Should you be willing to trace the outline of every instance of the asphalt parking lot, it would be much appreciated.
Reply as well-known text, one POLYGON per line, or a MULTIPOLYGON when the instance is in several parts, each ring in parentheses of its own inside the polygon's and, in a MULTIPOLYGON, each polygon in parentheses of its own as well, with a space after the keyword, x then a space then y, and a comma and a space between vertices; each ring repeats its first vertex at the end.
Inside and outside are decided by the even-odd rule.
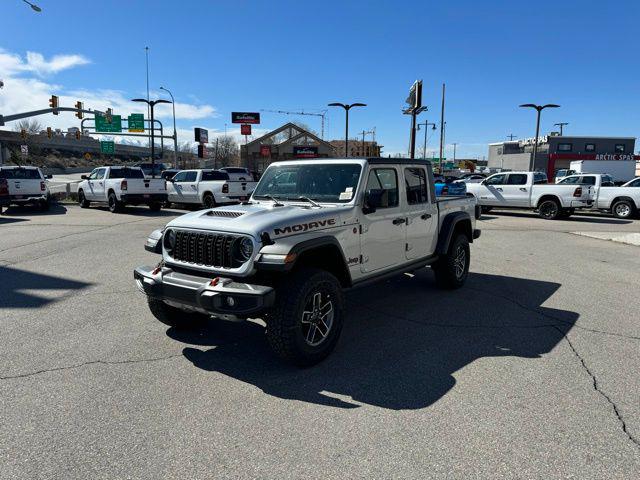
POLYGON ((265 345, 261 321, 237 324, 212 321, 200 330, 185 332, 165 327, 152 317, 133 282, 132 269, 139 264, 155 264, 159 259, 142 248, 147 234, 183 211, 134 208, 115 216, 104 209, 57 205, 49 213, 11 208, 0 220, 0 478, 511 478, 637 478, 640 471, 640 321, 637 298, 640 285, 640 247, 579 235, 583 232, 640 233, 640 220, 624 221, 602 216, 576 216, 564 221, 544 221, 529 213, 489 214, 478 223, 483 235, 472 247, 471 273, 466 287, 449 293, 438 290, 428 269, 347 294, 350 316, 337 349, 328 360, 311 369, 300 370, 277 361, 265 345))

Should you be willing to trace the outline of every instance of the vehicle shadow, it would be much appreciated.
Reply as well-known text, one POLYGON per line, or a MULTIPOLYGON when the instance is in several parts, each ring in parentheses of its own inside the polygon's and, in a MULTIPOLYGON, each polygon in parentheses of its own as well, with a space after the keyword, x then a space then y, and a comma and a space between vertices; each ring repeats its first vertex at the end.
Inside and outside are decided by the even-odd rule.
MULTIPOLYGON (((621 225, 633 223, 633 220, 627 220, 614 218, 610 217, 600 216, 594 213, 587 214, 585 213, 574 213, 571 217, 559 220, 569 222, 581 222, 605 224, 614 224, 621 225)), ((481 220, 498 218, 498 216, 514 217, 539 218, 537 213, 526 211, 516 211, 492 210, 491 213, 497 215, 497 216, 488 216, 484 214, 480 217, 481 220)))
POLYGON ((543 303, 557 291, 560 285, 555 283, 484 274, 470 274, 467 285, 458 291, 443 291, 436 289, 432 274, 425 269, 411 278, 405 275, 374 286, 352 291, 347 296, 349 312, 341 340, 333 354, 321 364, 309 369, 298 369, 276 359, 267 346, 262 325, 253 321, 236 324, 212 320, 199 330, 187 331, 172 328, 167 331, 168 336, 178 341, 197 346, 184 348, 183 354, 195 366, 204 370, 223 374, 255 386, 276 397, 342 408, 354 408, 367 404, 395 410, 425 408, 437 401, 456 385, 455 372, 481 358, 509 356, 535 359, 552 350, 578 318, 578 313, 542 307, 543 303))
POLYGON ((67 213, 67 209, 64 205, 57 203, 51 202, 49 210, 43 211, 36 205, 12 206, 3 210, 3 214, 0 218, 5 217, 11 217, 13 216, 20 217, 28 215, 33 216, 63 215, 67 213))
MULTIPOLYGON (((137 216, 148 217, 164 217, 180 215, 184 212, 177 212, 163 209, 158 211, 151 211, 148 207, 144 206, 126 206, 121 212, 113 215, 123 215, 128 214, 137 216)), ((97 210, 101 210, 105 212, 110 213, 108 207, 104 206, 93 206, 93 205, 89 208, 97 210)))
POLYGON ((89 283, 75 280, 30 272, 5 266, 0 266, 0 309, 7 308, 38 308, 56 301, 60 295, 56 297, 48 297, 39 295, 34 292, 41 291, 48 291, 52 290, 64 292, 70 290, 78 291, 93 285, 89 283))

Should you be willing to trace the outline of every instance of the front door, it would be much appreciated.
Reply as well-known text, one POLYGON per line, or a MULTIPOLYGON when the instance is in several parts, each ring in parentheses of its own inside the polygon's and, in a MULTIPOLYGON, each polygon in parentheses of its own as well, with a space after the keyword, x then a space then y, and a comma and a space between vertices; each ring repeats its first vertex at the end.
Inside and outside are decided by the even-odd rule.
POLYGON ((197 172, 193 171, 181 171, 176 174, 168 186, 168 197, 170 202, 179 203, 190 203, 194 201, 194 197, 190 192, 193 182, 189 182, 188 179, 197 177, 197 172))
POLYGON ((94 179, 89 179, 90 186, 93 196, 96 200, 103 200, 106 198, 105 187, 105 180, 106 168, 100 168, 95 171, 96 174, 94 179))
POLYGON ((361 250, 362 254, 361 271, 365 273, 373 272, 404 263, 406 216, 401 204, 400 192, 398 180, 399 168, 392 166, 377 166, 369 171, 366 193, 372 190, 384 190, 382 197, 382 205, 378 207, 375 212, 363 216, 361 240, 361 250))
POLYGON ((435 231, 438 219, 437 205, 430 200, 427 184, 427 173, 425 168, 421 166, 404 168, 407 206, 407 217, 405 255, 408 260, 424 258, 432 254, 435 250, 435 242, 437 238, 435 231))
POLYGON ((479 195, 479 201, 480 205, 495 206, 500 206, 504 204, 503 188, 506 181, 506 174, 496 174, 486 179, 482 184, 482 188, 479 195))

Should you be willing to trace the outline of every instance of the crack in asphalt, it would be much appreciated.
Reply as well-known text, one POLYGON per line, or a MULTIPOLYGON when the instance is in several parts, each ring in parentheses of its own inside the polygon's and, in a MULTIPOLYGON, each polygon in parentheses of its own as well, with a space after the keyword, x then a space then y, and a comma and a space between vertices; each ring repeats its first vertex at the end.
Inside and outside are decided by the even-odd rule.
POLYGON ((606 394, 600 388, 596 377, 587 365, 584 359, 576 349, 568 337, 566 332, 556 326, 553 326, 554 329, 561 333, 571 349, 580 362, 584 371, 591 377, 593 389, 605 399, 611 406, 615 415, 620 423, 623 431, 627 436, 635 445, 636 447, 640 448, 640 441, 632 435, 629 431, 625 421, 622 416, 615 402, 606 394))
POLYGON ((45 373, 75 369, 97 364, 104 365, 117 365, 126 364, 149 363, 166 360, 184 356, 180 353, 166 356, 153 358, 133 360, 108 361, 102 360, 98 360, 83 362, 78 364, 47 369, 44 369, 32 372, 14 375, 0 377, 0 380, 7 380, 25 378, 45 373))

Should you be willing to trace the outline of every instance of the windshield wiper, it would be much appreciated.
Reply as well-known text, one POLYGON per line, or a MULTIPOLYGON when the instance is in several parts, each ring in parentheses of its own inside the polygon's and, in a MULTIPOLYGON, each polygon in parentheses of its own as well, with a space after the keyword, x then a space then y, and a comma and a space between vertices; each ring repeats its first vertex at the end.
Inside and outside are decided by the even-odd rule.
POLYGON ((312 199, 306 196, 300 196, 296 199, 306 201, 310 203, 315 207, 323 208, 321 206, 321 205, 312 199))
POLYGON ((285 204, 280 203, 276 198, 271 195, 265 194, 261 195, 254 195, 254 198, 265 198, 272 201, 274 206, 282 206, 285 204))

